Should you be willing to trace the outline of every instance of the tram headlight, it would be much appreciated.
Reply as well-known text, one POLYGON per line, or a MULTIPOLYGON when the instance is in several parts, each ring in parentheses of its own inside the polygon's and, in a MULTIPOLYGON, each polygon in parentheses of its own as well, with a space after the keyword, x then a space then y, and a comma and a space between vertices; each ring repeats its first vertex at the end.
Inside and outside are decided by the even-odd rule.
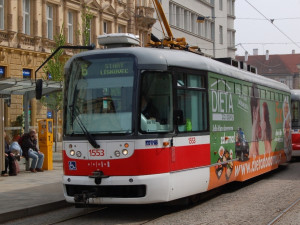
POLYGON ((120 151, 118 150, 117 149, 114 153, 116 157, 120 157, 120 151))
POLYGON ((123 155, 127 155, 128 154, 128 150, 127 149, 123 149, 122 152, 123 155))
POLYGON ((73 150, 70 150, 70 155, 73 156, 75 155, 75 150, 71 149, 73 150))
POLYGON ((76 154, 77 157, 81 157, 82 155, 83 154, 79 151, 77 151, 76 154))

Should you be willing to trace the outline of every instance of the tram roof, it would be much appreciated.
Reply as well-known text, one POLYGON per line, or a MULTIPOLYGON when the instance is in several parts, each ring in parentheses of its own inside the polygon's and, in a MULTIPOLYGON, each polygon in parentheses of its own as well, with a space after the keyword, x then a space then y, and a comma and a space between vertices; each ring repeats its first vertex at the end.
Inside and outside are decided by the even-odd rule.
POLYGON ((293 89, 292 91, 291 89, 292 99, 293 100, 300 100, 300 89, 293 89))
POLYGON ((186 51, 181 50, 163 49, 154 48, 132 47, 122 47, 124 48, 100 49, 82 52, 74 56, 68 61, 66 65, 66 69, 70 66, 70 62, 75 58, 89 55, 102 54, 113 54, 117 53, 126 54, 132 54, 136 56, 138 60, 138 69, 168 70, 168 66, 173 66, 194 69, 208 71, 242 80, 280 90, 288 92, 292 91, 286 85, 272 79, 267 78, 261 75, 255 74, 212 59, 210 58, 186 51))

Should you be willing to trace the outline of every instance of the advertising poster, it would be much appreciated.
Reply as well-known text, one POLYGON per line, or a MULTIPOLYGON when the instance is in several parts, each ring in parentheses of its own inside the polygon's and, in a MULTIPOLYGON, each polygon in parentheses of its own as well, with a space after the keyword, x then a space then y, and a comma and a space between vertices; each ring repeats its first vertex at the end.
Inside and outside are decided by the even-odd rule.
POLYGON ((243 181, 269 171, 278 167, 280 163, 285 161, 290 158, 291 150, 291 145, 288 141, 291 134, 290 98, 286 93, 276 91, 272 89, 247 82, 221 76, 210 73, 209 84, 210 91, 209 91, 211 135, 211 159, 210 180, 209 189, 219 186, 234 180, 243 181))

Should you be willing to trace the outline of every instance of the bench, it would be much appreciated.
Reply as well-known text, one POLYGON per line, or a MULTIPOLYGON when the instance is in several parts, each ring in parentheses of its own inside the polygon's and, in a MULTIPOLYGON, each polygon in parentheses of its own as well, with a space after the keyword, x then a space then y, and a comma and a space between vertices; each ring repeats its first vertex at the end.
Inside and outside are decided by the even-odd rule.
POLYGON ((20 159, 20 161, 18 161, 19 167, 21 172, 22 171, 29 171, 30 165, 32 159, 29 158, 29 163, 24 156, 21 156, 20 159), (28 167, 27 165, 28 162, 28 167))

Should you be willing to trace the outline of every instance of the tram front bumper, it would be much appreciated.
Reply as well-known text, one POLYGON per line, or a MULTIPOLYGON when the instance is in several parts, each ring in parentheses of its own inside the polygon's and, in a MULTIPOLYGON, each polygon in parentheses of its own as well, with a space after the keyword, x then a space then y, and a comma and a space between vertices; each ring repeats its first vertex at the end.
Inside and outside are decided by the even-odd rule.
POLYGON ((137 176, 113 176, 102 179, 101 184, 95 184, 95 179, 87 176, 63 176, 64 195, 67 202, 74 203, 78 205, 91 204, 148 204, 169 201, 170 191, 170 173, 165 173, 163 174, 137 176))

